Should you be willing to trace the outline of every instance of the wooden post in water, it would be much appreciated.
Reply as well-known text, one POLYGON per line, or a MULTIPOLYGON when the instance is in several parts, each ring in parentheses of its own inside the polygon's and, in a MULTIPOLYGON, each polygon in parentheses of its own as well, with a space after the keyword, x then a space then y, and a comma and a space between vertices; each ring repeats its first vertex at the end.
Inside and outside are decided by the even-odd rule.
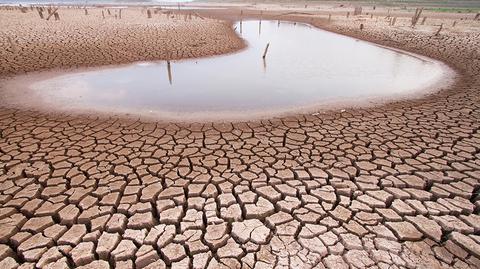
POLYGON ((122 17, 122 9, 120 9, 119 12, 119 19, 123 18, 122 17))
POLYGON ((452 27, 455 27, 457 22, 455 20, 452 25, 452 27))
POLYGON ((55 21, 60 20, 60 17, 57 11, 54 13, 54 15, 55 21))
POLYGON ((102 12, 102 18, 105 19, 105 15, 103 9, 102 12))
POLYGON ((169 60, 167 60, 167 67, 168 77, 170 85, 172 85, 172 76, 171 69, 171 65, 169 60))
POLYGON ((86 7, 85 6, 84 11, 85 15, 88 15, 88 11, 86 7))
POLYGON ((363 30, 364 28, 364 26, 362 22, 360 25, 360 30, 363 30))
POLYGON ((329 14, 328 18, 328 22, 332 21, 331 20, 331 14, 329 14))
POLYGON ((269 43, 267 43, 267 44, 264 51, 262 58, 265 59, 268 52, 269 47, 269 43))
POLYGON ((147 18, 151 19, 150 18, 152 17, 151 12, 148 8, 147 11, 147 18))

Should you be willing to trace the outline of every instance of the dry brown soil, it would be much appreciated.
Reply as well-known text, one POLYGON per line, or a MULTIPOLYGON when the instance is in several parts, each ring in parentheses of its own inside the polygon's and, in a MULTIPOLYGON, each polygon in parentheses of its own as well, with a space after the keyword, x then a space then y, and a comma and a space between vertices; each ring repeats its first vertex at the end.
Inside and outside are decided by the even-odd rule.
MULTIPOLYGON (((243 11, 243 16, 305 21, 326 29, 443 60, 459 73, 454 85, 430 96, 368 108, 288 117, 255 122, 171 124, 25 110, 0 107, 0 267, 5 268, 61 268, 82 266, 86 268, 275 268, 480 268, 480 263, 480 119, 480 22, 438 16, 413 29, 408 26, 409 18, 398 18, 395 26, 389 26, 384 14, 368 15, 347 18, 341 9, 328 21, 329 10, 314 9, 315 15, 282 15, 285 11, 261 11, 252 9, 243 11), (433 35, 442 21, 445 27, 438 36, 433 35)), ((43 22, 32 12, 0 11, 1 34, 0 69, 3 76, 47 68, 102 64, 148 59, 165 59, 171 51, 177 57, 194 57, 228 52, 244 46, 227 24, 206 17, 238 19, 240 8, 220 11, 200 11, 202 18, 168 20, 157 14, 150 22, 140 9, 126 11, 122 21, 109 18, 104 23, 98 10, 85 17, 82 10, 60 11, 61 22, 43 22), (5 36, 14 36, 16 53, 12 53, 5 36)))

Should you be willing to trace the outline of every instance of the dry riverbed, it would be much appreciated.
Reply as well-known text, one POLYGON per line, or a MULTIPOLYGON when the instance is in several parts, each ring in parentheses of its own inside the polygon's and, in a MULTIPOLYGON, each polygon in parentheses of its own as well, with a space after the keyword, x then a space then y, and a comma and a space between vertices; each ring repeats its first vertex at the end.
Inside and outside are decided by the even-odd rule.
POLYGON ((408 14, 399 13, 395 25, 391 26, 387 10, 370 11, 375 15, 345 16, 352 7, 302 7, 294 14, 286 7, 273 5, 217 10, 200 10, 190 18, 185 11, 178 15, 153 14, 150 20, 141 8, 124 10, 120 20, 112 15, 102 18, 101 9, 91 9, 86 17, 81 9, 59 9, 60 21, 41 21, 36 11, 0 10, 1 31, 0 72, 3 77, 44 69, 99 65, 144 60, 207 56, 236 51, 245 45, 234 33, 229 23, 217 19, 238 19, 241 8, 243 17, 279 18, 307 22, 319 27, 362 39, 428 56, 445 62, 458 73, 453 85, 433 95, 373 107, 332 111, 250 122, 174 124, 39 111, 0 106, 0 264, 6 268, 62 267, 107 268, 166 268, 345 268, 349 266, 375 268, 478 268, 480 264, 480 200, 480 120, 480 22, 454 14, 443 15, 435 14, 423 24, 411 29, 408 14), (444 26, 439 35, 435 35, 442 22, 444 26))

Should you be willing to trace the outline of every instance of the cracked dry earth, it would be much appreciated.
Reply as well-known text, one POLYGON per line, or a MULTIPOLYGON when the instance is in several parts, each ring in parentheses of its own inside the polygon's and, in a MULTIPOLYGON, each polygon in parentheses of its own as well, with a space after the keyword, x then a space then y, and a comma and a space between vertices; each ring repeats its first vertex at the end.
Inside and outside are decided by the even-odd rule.
POLYGON ((403 101, 377 107, 314 115, 301 115, 255 122, 227 124, 171 124, 32 112, 5 108, 0 109, 0 267, 5 268, 73 268, 272 268, 468 268, 478 268, 480 264, 480 221, 479 212, 480 160, 480 105, 478 76, 480 72, 479 39, 470 34, 448 33, 432 38, 430 34, 372 28, 362 33, 355 31, 356 24, 324 27, 375 41, 415 51, 443 60, 458 70, 461 77, 452 88, 422 99, 403 101))
POLYGON ((142 8, 133 8, 123 9, 121 20, 114 17, 119 13, 118 9, 111 9, 109 16, 106 9, 89 9, 89 15, 84 15, 83 9, 59 8, 60 21, 48 20, 41 20, 36 11, 21 13, 17 10, 0 10, 0 47, 0 75, 8 75, 54 68, 61 68, 94 66, 110 64, 129 63, 135 61, 177 59, 201 57, 228 53, 244 47, 244 43, 234 32, 229 23, 200 17, 195 14, 175 14, 165 11, 152 11, 152 18, 148 19, 142 8), (104 10, 105 20, 101 15, 104 10))

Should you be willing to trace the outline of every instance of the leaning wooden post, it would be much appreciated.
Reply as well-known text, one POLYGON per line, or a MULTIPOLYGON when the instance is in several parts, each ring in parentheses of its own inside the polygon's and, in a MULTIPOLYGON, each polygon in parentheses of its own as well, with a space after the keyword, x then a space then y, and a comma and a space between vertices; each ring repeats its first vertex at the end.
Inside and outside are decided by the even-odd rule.
POLYGON ((413 17, 412 16, 411 24, 412 28, 413 26, 414 28, 417 23, 420 17, 423 10, 423 8, 417 8, 413 17))
POLYGON ((105 19, 105 15, 103 9, 102 12, 102 18, 105 19))
POLYGON ((39 9, 37 9, 37 11, 41 19, 44 19, 43 12, 39 9))
POLYGON ((264 51, 262 58, 265 59, 269 48, 269 43, 267 43, 267 44, 264 51))
POLYGON ((15 52, 16 50, 16 45, 15 47, 14 43, 10 37, 8 35, 7 39, 12 50, 13 51, 15 52))
POLYGON ((435 36, 438 36, 439 35, 441 30, 442 30, 443 26, 443 23, 442 23, 439 28, 437 32, 436 31, 435 36))
POLYGON ((421 23, 421 25, 424 25, 426 21, 427 17, 423 17, 423 19, 421 23))
POLYGON ((57 7, 54 11, 53 9, 53 13, 52 11, 46 19, 48 21, 53 14, 54 16, 55 11, 56 13, 58 9, 57 7))

